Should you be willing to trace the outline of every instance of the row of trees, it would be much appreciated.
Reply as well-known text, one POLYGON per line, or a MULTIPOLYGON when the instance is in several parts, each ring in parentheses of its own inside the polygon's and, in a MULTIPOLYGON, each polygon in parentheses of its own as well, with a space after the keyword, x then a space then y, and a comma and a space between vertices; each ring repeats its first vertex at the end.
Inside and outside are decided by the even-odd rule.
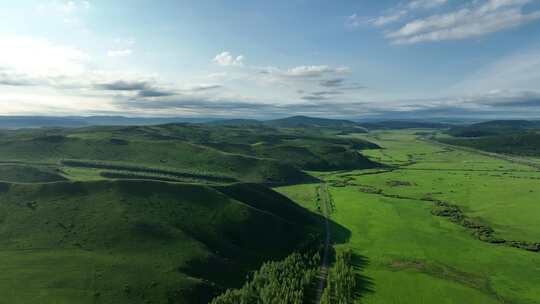
POLYGON ((326 287, 325 288, 321 300, 321 304, 347 304, 354 303, 356 284, 356 279, 353 266, 352 265, 352 252, 348 250, 346 251, 338 252, 336 256, 336 261, 334 266, 329 270, 326 287))
POLYGON ((229 176, 221 175, 217 173, 191 169, 176 169, 172 170, 161 168, 149 167, 138 165, 127 164, 116 162, 108 162, 88 160, 82 160, 66 159, 61 161, 62 166, 82 168, 100 169, 118 171, 127 171, 133 173, 139 173, 146 174, 167 176, 175 178, 184 178, 199 179, 217 182, 237 182, 235 178, 229 176))
POLYGON ((294 253, 282 261, 265 263, 241 289, 228 290, 223 294, 214 299, 211 303, 218 304, 302 304, 308 299, 310 289, 316 281, 319 273, 321 260, 319 253, 311 254, 304 254, 294 253))

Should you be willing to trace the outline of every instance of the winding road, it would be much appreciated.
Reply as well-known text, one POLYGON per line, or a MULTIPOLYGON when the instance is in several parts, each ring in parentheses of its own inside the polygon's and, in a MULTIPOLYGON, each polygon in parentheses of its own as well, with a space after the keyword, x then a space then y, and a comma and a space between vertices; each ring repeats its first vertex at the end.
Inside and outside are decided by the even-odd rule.
POLYGON ((326 183, 322 183, 318 188, 318 195, 320 199, 321 203, 321 208, 325 222, 325 240, 324 249, 321 267, 320 274, 320 280, 317 292, 317 296, 316 303, 319 304, 321 301, 323 293, 325 288, 328 275, 329 265, 329 255, 331 244, 331 232, 329 218, 329 198, 328 191, 326 183))

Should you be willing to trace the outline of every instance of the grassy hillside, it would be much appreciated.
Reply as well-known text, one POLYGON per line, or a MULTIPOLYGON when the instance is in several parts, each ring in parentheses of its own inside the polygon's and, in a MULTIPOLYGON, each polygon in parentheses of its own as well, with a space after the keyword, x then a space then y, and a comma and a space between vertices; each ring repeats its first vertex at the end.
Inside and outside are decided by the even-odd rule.
POLYGON ((16 164, 10 164, 0 163, 0 181, 11 182, 26 183, 49 182, 61 181, 66 180, 58 171, 49 168, 24 165, 16 164))
POLYGON ((284 197, 262 186, 240 184, 215 188, 209 186, 142 181, 98 181, 94 182, 66 182, 30 185, 0 183, 0 257, 4 262, 0 268, 0 293, 6 303, 207 303, 210 298, 227 287, 239 287, 243 281, 246 271, 256 268, 264 260, 282 258, 317 235, 319 221, 315 216, 284 197))
POLYGON ((366 133, 366 129, 355 122, 349 120, 321 118, 305 116, 291 116, 291 117, 269 120, 240 119, 218 120, 205 123, 209 125, 230 126, 257 126, 261 127, 263 126, 275 128, 304 129, 309 129, 313 130, 320 129, 329 129, 347 132, 366 133))
MULTIPOLYGON (((161 173, 167 171, 176 173, 163 175, 170 179, 171 175, 176 178, 179 172, 189 177, 220 176, 225 181, 237 181, 278 184, 314 181, 300 170, 334 170, 372 168, 378 165, 358 153, 359 149, 378 148, 375 144, 360 139, 340 138, 330 134, 325 134, 318 130, 313 132, 277 129, 257 126, 249 127, 171 124, 151 127, 93 127, 77 129, 50 129, 7 131, 0 133, 0 157, 5 161, 29 163, 45 163, 51 166, 55 166, 69 173, 72 162, 66 160, 106 165, 86 166, 87 169, 112 169, 131 172, 133 165, 146 169, 134 171, 161 173)), ((112 176, 95 172, 95 176, 112 176)), ((66 176, 73 179, 78 179, 76 175, 66 176)))
MULTIPOLYGON (((0 258, 6 262, 0 268, 0 292, 8 303, 205 303, 226 289, 241 287, 248 272, 256 269, 264 262, 280 259, 303 247, 319 246, 323 220, 320 216, 310 212, 265 186, 319 182, 302 170, 333 170, 374 168, 380 165, 359 154, 362 149, 378 149, 377 145, 365 140, 337 136, 340 130, 321 128, 277 128, 266 126, 169 124, 157 126, 122 127, 100 127, 9 130, 0 131, 0 240, 0 258), (24 288, 15 283, 25 281, 24 288)), ((331 228, 347 238, 348 230, 332 223, 331 228)))
POLYGON ((480 137, 484 136, 507 135, 515 133, 522 133, 525 131, 535 129, 540 129, 540 121, 512 120, 497 120, 493 121, 489 121, 465 126, 458 126, 451 128, 448 132, 450 135, 458 137, 480 137))
POLYGON ((467 126, 455 127, 447 131, 449 136, 440 136, 436 139, 442 142, 454 145, 464 146, 491 152, 515 155, 532 156, 540 156, 540 121, 510 120, 502 120, 500 121, 490 121, 467 126))
POLYGON ((251 156, 260 158, 271 159, 307 170, 340 170, 354 168, 358 169, 365 168, 371 168, 377 165, 359 154, 357 150, 366 149, 375 149, 379 147, 371 142, 358 139, 336 137, 336 131, 315 129, 311 130, 290 130, 270 128, 263 126, 239 126, 204 127, 169 125, 156 132, 190 141, 195 144, 210 147, 224 152, 251 156))
POLYGON ((532 156, 540 156, 540 133, 531 131, 525 131, 520 133, 515 133, 507 135, 497 135, 469 138, 464 138, 450 137, 438 138, 439 141, 453 145, 464 146, 491 152, 515 155, 532 156))
POLYGON ((62 160, 87 160, 109 162, 119 164, 128 164, 132 163, 153 168, 167 168, 185 170, 200 174, 214 174, 228 176, 239 180, 257 182, 281 183, 305 181, 310 179, 307 175, 293 167, 270 160, 241 155, 226 153, 210 148, 178 140, 147 140, 136 138, 119 139, 104 130, 95 129, 95 132, 87 132, 79 136, 79 134, 59 134, 51 135, 0 140, 0 155, 4 160, 28 162, 40 162, 59 165, 62 160))
POLYGON ((451 127, 450 124, 431 122, 416 121, 396 120, 389 120, 387 121, 359 123, 362 126, 369 130, 389 130, 412 129, 443 129, 451 127))
POLYGON ((365 130, 356 123, 350 120, 336 119, 320 118, 304 116, 293 116, 285 118, 266 121, 265 124, 271 126, 275 127, 290 128, 307 127, 314 128, 356 128, 359 132, 365 132, 365 130))

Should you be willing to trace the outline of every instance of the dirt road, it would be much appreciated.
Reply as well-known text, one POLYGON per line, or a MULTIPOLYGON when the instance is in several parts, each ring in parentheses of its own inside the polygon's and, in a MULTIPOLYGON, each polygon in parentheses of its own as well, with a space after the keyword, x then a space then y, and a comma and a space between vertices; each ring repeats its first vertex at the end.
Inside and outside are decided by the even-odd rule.
POLYGON ((322 212, 325 219, 325 240, 324 249, 321 268, 320 273, 320 279, 319 286, 317 292, 317 297, 316 304, 320 303, 324 289, 326 285, 326 281, 328 276, 329 262, 329 254, 331 246, 331 232, 329 220, 330 212, 330 207, 329 196, 327 187, 327 183, 322 183, 318 188, 321 207, 322 212))

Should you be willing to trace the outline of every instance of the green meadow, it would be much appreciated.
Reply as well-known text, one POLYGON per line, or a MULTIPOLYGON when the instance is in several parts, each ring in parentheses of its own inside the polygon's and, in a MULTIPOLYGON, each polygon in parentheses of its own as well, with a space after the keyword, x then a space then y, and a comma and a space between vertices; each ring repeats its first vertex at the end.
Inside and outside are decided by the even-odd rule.
MULTIPOLYGON (((376 170, 342 171, 331 173, 321 173, 317 175, 326 181, 335 206, 331 219, 351 232, 345 243, 336 245, 337 250, 352 249, 358 262, 356 269, 361 284, 358 290, 358 303, 540 303, 540 256, 538 252, 482 241, 468 228, 453 222, 447 217, 433 215, 434 203, 425 199, 445 201, 457 206, 467 218, 492 228, 496 237, 505 240, 538 243, 540 239, 539 205, 540 189, 540 172, 531 167, 423 141, 420 136, 425 130, 387 131, 358 135, 379 144, 383 149, 361 151, 372 159, 388 165, 386 169, 376 170)), ((280 192, 315 212, 319 210, 314 201, 315 185, 300 185, 277 188, 280 192)), ((344 238, 334 231, 334 239, 344 238)))

